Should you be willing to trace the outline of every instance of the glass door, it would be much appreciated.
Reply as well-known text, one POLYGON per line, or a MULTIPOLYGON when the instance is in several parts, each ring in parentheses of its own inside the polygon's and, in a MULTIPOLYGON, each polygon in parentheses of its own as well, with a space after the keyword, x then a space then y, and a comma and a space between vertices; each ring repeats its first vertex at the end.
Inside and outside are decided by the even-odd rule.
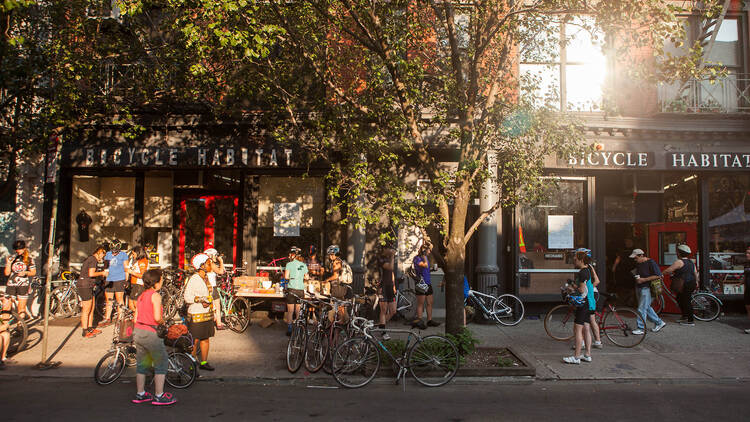
POLYGON ((234 195, 206 195, 204 196, 183 196, 180 201, 179 266, 184 268, 190 265, 189 260, 196 254, 213 247, 222 255, 225 265, 234 265, 237 252, 238 216, 238 197, 234 195))

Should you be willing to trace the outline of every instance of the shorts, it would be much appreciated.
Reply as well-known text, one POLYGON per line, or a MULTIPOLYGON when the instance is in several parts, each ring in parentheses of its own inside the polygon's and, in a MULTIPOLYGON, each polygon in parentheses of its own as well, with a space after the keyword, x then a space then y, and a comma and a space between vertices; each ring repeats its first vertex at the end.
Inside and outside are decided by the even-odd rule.
POLYGON ((395 295, 393 291, 393 282, 383 283, 381 287, 380 302, 395 302, 395 295))
POLYGON ((28 285, 6 285, 5 296, 15 296, 21 299, 27 299, 29 294, 30 286, 28 285))
POLYGON ((299 299, 298 298, 293 295, 295 295, 301 298, 304 298, 304 290, 298 289, 287 289, 286 300, 286 304, 289 305, 297 304, 299 303, 299 299))
POLYGON ((428 296, 433 295, 433 288, 431 284, 428 284, 428 288, 426 292, 422 293, 415 289, 415 295, 418 296, 428 296))
POLYGON ((574 324, 579 325, 590 324, 590 315, 592 315, 594 311, 589 310, 588 306, 584 305, 576 308, 575 313, 575 317, 574 324))
POLYGON ((192 336, 196 340, 205 340, 210 338, 214 336, 215 332, 215 323, 213 319, 210 320, 196 323, 188 320, 187 324, 188 330, 192 336))
POLYGON ((93 299, 93 286, 89 286, 83 285, 85 286, 77 286, 77 292, 79 297, 82 302, 85 302, 93 299))
POLYGON ((107 293, 121 293, 125 291, 125 280, 120 280, 122 281, 105 281, 104 285, 106 294, 107 293))
POLYGON ((146 374, 153 365, 155 374, 166 374, 168 365, 168 357, 165 345, 163 339, 159 338, 155 332, 138 328, 134 328, 134 339, 137 349, 136 353, 137 365, 137 374, 146 374))
POLYGON ((128 291, 128 296, 130 300, 137 301, 138 297, 145 291, 145 289, 143 285, 135 284, 130 284, 129 293, 128 291))

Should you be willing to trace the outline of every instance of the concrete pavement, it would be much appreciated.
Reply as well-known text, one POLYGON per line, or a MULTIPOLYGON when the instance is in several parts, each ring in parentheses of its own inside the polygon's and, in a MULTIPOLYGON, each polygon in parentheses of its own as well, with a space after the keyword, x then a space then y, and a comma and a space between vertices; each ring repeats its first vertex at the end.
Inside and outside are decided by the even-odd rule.
MULTIPOLYGON (((674 382, 739 380, 750 381, 750 335, 744 334, 743 329, 750 327, 750 322, 745 315, 723 316, 718 320, 708 323, 697 322, 695 327, 680 326, 675 322, 676 316, 666 315, 667 326, 659 333, 649 332, 642 344, 632 349, 620 348, 603 339, 604 348, 593 350, 593 362, 576 365, 563 364, 561 357, 571 355, 570 342, 557 342, 546 336, 541 318, 531 315, 514 328, 472 324, 470 328, 481 341, 482 346, 511 346, 536 367, 538 380, 668 380, 674 382)), ((278 322, 267 328, 254 324, 243 334, 222 330, 212 339, 209 361, 218 369, 214 372, 202 372, 203 379, 246 380, 286 380, 303 383, 312 380, 331 380, 325 373, 309 374, 302 368, 297 374, 290 374, 285 368, 286 339, 283 323, 278 322)), ((32 369, 41 359, 40 325, 33 326, 30 333, 30 348, 13 357, 14 361, 5 371, 0 371, 0 377, 61 377, 92 378, 94 366, 111 344, 113 330, 110 326, 104 329, 104 333, 92 339, 83 339, 74 319, 51 321, 49 335, 49 355, 63 363, 59 368, 45 371, 32 369)), ((403 328, 400 322, 394 322, 392 328, 403 328)), ((134 368, 128 368, 126 376, 134 374, 134 368)), ((442 326, 428 331, 442 332, 442 326)))

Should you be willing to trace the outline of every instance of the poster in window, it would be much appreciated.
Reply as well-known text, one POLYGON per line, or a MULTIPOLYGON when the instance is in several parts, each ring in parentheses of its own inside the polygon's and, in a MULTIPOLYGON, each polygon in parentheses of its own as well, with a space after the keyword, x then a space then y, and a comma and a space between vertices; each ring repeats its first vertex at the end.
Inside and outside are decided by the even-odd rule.
POLYGON ((295 203, 274 203, 274 237, 285 237, 300 236, 301 214, 301 210, 299 204, 295 203))
POLYGON ((572 215, 550 215, 548 218, 548 249, 572 249, 574 246, 574 220, 572 215))

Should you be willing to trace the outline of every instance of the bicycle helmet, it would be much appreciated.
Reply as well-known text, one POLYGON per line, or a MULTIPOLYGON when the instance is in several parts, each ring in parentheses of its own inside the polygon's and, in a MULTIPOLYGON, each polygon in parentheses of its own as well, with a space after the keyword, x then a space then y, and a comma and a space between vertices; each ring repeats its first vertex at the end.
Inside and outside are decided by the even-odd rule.
POLYGON ((591 250, 586 248, 579 248, 574 252, 579 253, 577 252, 582 252, 586 254, 586 256, 591 257, 591 250))
POLYGON ((297 255, 301 253, 302 251, 301 249, 295 246, 292 246, 290 249, 290 254, 294 254, 297 255))
POLYGON ((309 250, 309 255, 311 256, 315 254, 316 254, 317 250, 318 249, 314 246, 316 245, 310 245, 309 250))
POLYGON ((191 263, 193 267, 197 270, 198 270, 209 260, 209 256, 207 254, 203 253, 198 253, 191 259, 191 263))
POLYGON ((122 245, 121 241, 117 239, 113 239, 110 243, 110 250, 115 251, 120 251, 122 246, 122 245))
POLYGON ((210 257, 215 257, 218 255, 218 251, 217 250, 213 248, 208 248, 210 249, 207 249, 203 252, 206 254, 210 257))
POLYGON ((16 240, 13 244, 12 246, 13 250, 19 250, 24 249, 26 248, 26 244, 24 240, 16 240))
POLYGON ((340 251, 340 249, 338 245, 330 245, 326 250, 326 254, 331 255, 329 254, 338 255, 340 251))

